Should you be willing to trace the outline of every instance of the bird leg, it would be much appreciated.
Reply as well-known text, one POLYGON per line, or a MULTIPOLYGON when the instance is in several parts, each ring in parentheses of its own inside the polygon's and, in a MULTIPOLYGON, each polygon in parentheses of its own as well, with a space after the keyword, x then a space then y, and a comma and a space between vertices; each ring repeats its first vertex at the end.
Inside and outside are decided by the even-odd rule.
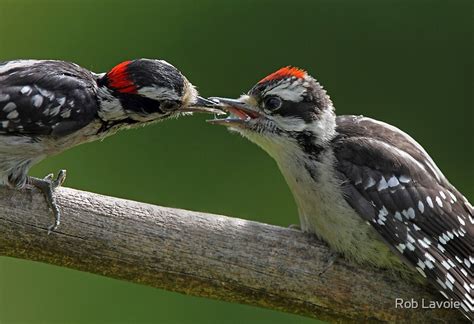
POLYGON ((48 227, 48 236, 52 231, 56 230, 60 223, 61 213, 57 205, 56 200, 54 193, 55 189, 63 184, 65 180, 66 176, 66 170, 60 170, 56 179, 53 179, 54 175, 52 174, 47 175, 44 179, 41 179, 33 177, 28 177, 28 183, 34 186, 40 190, 44 195, 47 203, 49 207, 53 212, 54 218, 55 220, 53 224, 48 227))

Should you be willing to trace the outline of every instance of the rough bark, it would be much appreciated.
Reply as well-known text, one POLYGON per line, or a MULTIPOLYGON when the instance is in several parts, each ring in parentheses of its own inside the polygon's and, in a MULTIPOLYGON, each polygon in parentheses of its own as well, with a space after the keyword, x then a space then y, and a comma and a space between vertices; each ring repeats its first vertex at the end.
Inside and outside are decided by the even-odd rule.
POLYGON ((454 322, 463 321, 463 317, 457 310, 433 309, 395 309, 395 299, 423 301, 444 300, 430 288, 406 282, 388 272, 352 264, 340 258, 321 275, 318 275, 326 266, 331 251, 313 237, 296 230, 223 216, 162 207, 65 188, 57 189, 58 202, 63 214, 62 222, 57 231, 47 236, 47 227, 53 220, 41 194, 35 190, 17 191, 0 187, 0 255, 49 263, 182 293, 259 306, 335 322, 364 321, 454 322))

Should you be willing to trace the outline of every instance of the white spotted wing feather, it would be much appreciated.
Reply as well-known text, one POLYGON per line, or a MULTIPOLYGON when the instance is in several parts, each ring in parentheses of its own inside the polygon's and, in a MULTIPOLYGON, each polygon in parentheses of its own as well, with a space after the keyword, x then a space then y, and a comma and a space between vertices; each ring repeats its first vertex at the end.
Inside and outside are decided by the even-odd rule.
POLYGON ((336 157, 338 162, 337 169, 345 181, 344 190, 346 199, 351 206, 378 231, 386 242, 402 255, 405 260, 438 288, 444 296, 460 302, 465 313, 472 317, 474 309, 473 292, 474 288, 472 267, 474 240, 473 209, 469 202, 446 179, 425 151, 410 137, 394 127, 367 118, 351 116, 338 117, 338 137, 334 140, 336 157))

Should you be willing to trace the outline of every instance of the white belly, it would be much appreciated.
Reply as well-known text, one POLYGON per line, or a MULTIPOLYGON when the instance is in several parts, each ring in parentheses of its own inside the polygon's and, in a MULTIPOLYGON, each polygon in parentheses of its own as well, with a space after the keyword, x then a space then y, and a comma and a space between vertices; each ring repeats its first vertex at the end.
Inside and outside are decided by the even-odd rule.
POLYGON ((283 156, 277 157, 277 162, 293 194, 298 208, 302 230, 313 233, 326 242, 335 250, 353 261, 367 263, 385 268, 395 268, 405 271, 405 267, 400 258, 393 253, 371 225, 364 221, 346 201, 342 194, 341 183, 336 177, 332 165, 333 152, 329 151, 324 153, 319 162, 306 159, 297 160, 296 165, 294 154, 291 160, 283 156), (316 176, 317 182, 312 178, 311 173, 316 176), (312 172, 308 172, 308 167, 312 172))
POLYGON ((101 126, 100 122, 94 122, 78 131, 67 136, 56 138, 49 136, 40 136, 34 139, 27 136, 18 136, 4 135, 0 134, 0 185, 8 184, 7 179, 10 175, 14 174, 26 176, 31 166, 39 162, 48 156, 57 154, 79 144, 99 139, 105 137, 96 135, 101 126))

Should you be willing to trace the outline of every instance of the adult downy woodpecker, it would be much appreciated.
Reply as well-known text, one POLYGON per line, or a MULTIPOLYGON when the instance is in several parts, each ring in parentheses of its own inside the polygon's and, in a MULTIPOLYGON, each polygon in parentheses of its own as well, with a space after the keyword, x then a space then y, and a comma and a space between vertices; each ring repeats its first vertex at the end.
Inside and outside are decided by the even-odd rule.
POLYGON ((212 103, 200 97, 192 84, 174 67, 165 61, 148 59, 121 62, 107 73, 96 74, 73 63, 50 60, 21 60, 0 62, 0 184, 22 189, 28 182, 42 190, 55 217, 55 221, 49 230, 54 230, 60 223, 60 211, 56 205, 53 193, 56 186, 61 185, 65 177, 65 171, 61 170, 56 181, 50 175, 43 180, 27 176, 31 166, 47 157, 61 152, 79 144, 105 138, 121 129, 134 127, 193 112, 217 112, 210 107, 212 103))
POLYGON ((354 261, 373 265, 411 276, 416 275, 415 269, 445 296, 461 303, 461 310, 472 320, 474 287, 472 266, 474 262, 473 249, 474 226, 473 207, 467 200, 444 176, 424 149, 408 135, 395 127, 370 118, 359 116, 336 116, 332 102, 320 84, 303 70, 286 66, 261 80, 246 94, 237 99, 213 98, 223 110, 231 114, 225 119, 214 119, 211 123, 227 126, 263 148, 275 159, 289 186, 297 203, 301 227, 305 231, 314 233, 334 250, 354 261))

